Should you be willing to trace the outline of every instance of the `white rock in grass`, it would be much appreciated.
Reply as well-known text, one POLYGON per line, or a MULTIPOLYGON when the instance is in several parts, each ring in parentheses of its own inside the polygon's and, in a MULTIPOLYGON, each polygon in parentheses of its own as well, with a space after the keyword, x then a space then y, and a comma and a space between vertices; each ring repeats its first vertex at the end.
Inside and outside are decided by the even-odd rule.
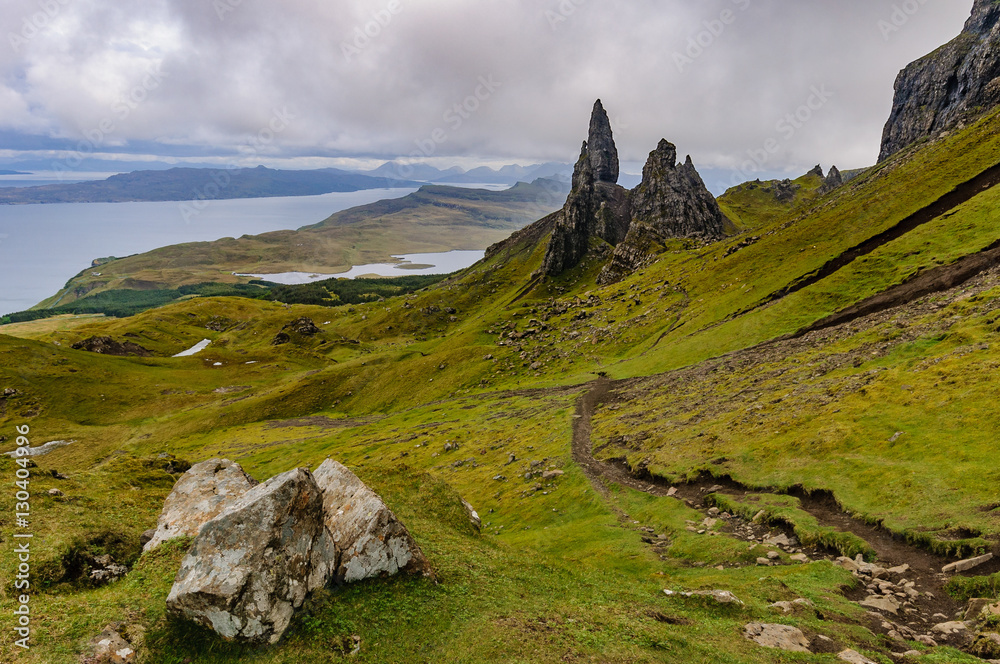
POLYGON ((395 575, 400 571, 430 575, 427 560, 407 530, 377 494, 348 469, 332 459, 328 459, 313 473, 323 494, 323 506, 327 527, 337 548, 339 559, 336 574, 337 581, 348 583, 374 577, 395 575))
POLYGON ((336 566, 337 553, 324 523, 323 495, 309 470, 299 469, 278 476, 250 490, 202 527, 181 567, 167 600, 169 609, 214 630, 225 639, 261 643, 277 643, 287 628, 295 610, 303 604, 309 592, 325 585, 336 566))
POLYGON ((249 477, 238 464, 226 459, 212 459, 192 466, 177 482, 165 502, 154 534, 144 547, 144 551, 149 551, 165 541, 184 536, 196 536, 203 525, 216 516, 257 484, 255 480, 249 477))

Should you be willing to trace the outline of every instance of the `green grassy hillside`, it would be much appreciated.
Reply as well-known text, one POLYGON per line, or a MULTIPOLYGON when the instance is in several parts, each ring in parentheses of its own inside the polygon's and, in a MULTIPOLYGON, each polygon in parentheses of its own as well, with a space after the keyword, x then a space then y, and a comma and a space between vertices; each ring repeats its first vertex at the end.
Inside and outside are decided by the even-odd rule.
MULTIPOLYGON (((33 442, 76 441, 37 459, 31 486, 36 564, 32 651, 16 652, 10 631, 0 632, 0 658, 39 664, 75 663, 106 624, 122 620, 148 662, 328 662, 356 635, 362 639, 358 662, 837 662, 837 648, 853 647, 881 664, 907 649, 922 652, 921 662, 958 663, 981 661, 950 647, 897 642, 856 603, 866 593, 831 557, 849 553, 911 566, 913 579, 934 595, 904 619, 923 631, 936 614, 951 620, 971 593, 996 595, 995 563, 946 584, 939 567, 957 556, 1000 549, 994 384, 1000 361, 1000 271, 989 268, 963 283, 898 299, 894 307, 820 331, 799 333, 818 320, 920 276, 934 275, 1000 240, 995 188, 962 189, 996 163, 1000 117, 992 115, 960 132, 906 151, 828 194, 818 194, 818 178, 807 176, 795 201, 780 205, 759 188, 737 187, 719 201, 741 233, 713 246, 691 248, 679 241, 648 268, 611 287, 595 285, 608 249, 597 244, 580 266, 556 279, 539 279, 547 225, 522 234, 477 265, 424 290, 382 301, 333 308, 231 298, 196 298, 122 319, 89 319, 0 327, 0 395, 0 433, 11 450, 15 425, 30 425, 33 442), (178 472, 164 452, 187 464, 218 456, 237 460, 258 480, 332 456, 345 463, 383 494, 430 558, 438 580, 378 580, 316 595, 280 645, 262 650, 240 649, 166 615, 164 601, 185 548, 183 542, 140 557, 138 535, 153 524, 178 472), (835 641, 816 655, 765 650, 741 637, 744 624, 782 622, 835 641), (107 551, 134 567, 124 581, 92 588, 75 562, 107 551), (69 349, 92 335, 131 341, 151 351, 153 358, 112 358, 69 349), (792 561, 788 551, 747 537, 751 530, 759 537, 787 531, 801 539, 808 562, 792 561), (662 590, 731 590, 746 604, 736 608, 662 590), (309 316, 322 331, 274 345, 286 323, 309 316), (461 495, 483 516, 483 533, 472 532, 460 509, 461 495), (851 250, 893 228, 907 229, 861 254, 851 250), (783 615, 769 605, 799 598, 814 604, 783 615), (934 204, 957 188, 963 201, 936 215, 934 204), (170 357, 204 339, 213 343, 195 357, 170 357), (710 523, 712 504, 735 515, 710 523), (757 564, 769 551, 782 565, 757 564)), ((12 528, 13 496, 1 496, 4 537, 12 528)), ((0 575, 9 575, 16 562, 8 546, 0 556, 0 575)), ((0 461, 0 472, 13 477, 13 462, 0 461)))

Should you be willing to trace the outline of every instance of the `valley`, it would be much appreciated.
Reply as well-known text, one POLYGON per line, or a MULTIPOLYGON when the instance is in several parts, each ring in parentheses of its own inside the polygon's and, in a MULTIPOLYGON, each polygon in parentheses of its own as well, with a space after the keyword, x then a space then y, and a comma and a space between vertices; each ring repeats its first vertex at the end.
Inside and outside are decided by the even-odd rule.
MULTIPOLYGON (((377 292, 364 283, 333 298, 334 283, 312 300, 276 287, 268 299, 202 290, 124 317, 57 318, 0 326, 0 452, 16 450, 19 427, 30 428, 31 446, 64 442, 28 463, 0 455, 0 474, 30 473, 33 649, 17 651, 13 631, 0 632, 0 658, 33 664, 91 664, 101 635, 113 632, 142 664, 261 662, 593 662, 959 664, 1000 661, 1000 507, 995 384, 1000 361, 1000 107, 980 107, 988 86, 969 86, 969 100, 933 98, 946 125, 922 123, 919 73, 965 67, 954 54, 988 53, 1000 14, 992 0, 979 0, 958 45, 937 51, 904 71, 878 165, 848 175, 820 166, 796 179, 746 182, 714 198, 692 160, 663 138, 650 153, 639 185, 623 188, 611 116, 598 100, 569 188, 544 179, 499 193, 430 185, 409 196, 338 213, 320 224, 292 231, 170 247, 106 263, 75 278, 57 297, 66 301, 207 285, 255 287, 231 272, 327 271, 400 253, 489 246, 482 261, 458 273, 377 292), (225 458, 240 464, 256 498, 280 475, 337 460, 381 498, 427 558, 428 571, 317 584, 311 571, 294 582, 311 588, 268 643, 223 632, 169 607, 183 569, 225 576, 242 551, 218 530, 246 501, 148 551, 144 545, 193 464, 225 458)), ((246 590, 234 584, 217 624, 244 627, 246 590)), ((0 494, 2 535, 18 531, 15 493, 0 494)), ((250 571, 263 578, 297 571, 271 550, 277 562, 250 571)), ((3 573, 19 564, 12 546, 0 550, 3 573)))

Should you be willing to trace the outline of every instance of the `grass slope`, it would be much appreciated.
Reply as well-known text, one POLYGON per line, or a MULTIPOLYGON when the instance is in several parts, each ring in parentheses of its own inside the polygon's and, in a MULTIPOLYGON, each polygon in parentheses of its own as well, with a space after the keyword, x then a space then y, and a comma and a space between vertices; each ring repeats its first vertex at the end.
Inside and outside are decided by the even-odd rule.
MULTIPOLYGON (((592 422, 597 453, 674 480, 715 472, 760 489, 828 489, 851 512, 943 553, 995 545, 998 538, 994 419, 1000 274, 984 274, 964 286, 852 324, 758 347, 932 266, 945 264, 996 241, 995 195, 991 190, 785 299, 757 307, 766 297, 904 218, 993 164, 1000 122, 994 115, 965 130, 906 152, 827 195, 804 196, 786 209, 737 190, 724 203, 744 233, 715 246, 691 249, 678 242, 649 268, 614 286, 595 286, 607 249, 599 245, 577 269, 555 280, 534 280, 546 247, 529 233, 473 268, 418 293, 336 309, 229 298, 197 298, 119 320, 95 319, 0 328, 22 338, 0 335, 0 387, 17 390, 0 400, 0 426, 9 449, 14 425, 31 424, 33 441, 75 440, 38 460, 31 486, 39 587, 34 596, 35 647, 18 662, 74 663, 108 621, 124 619, 150 662, 324 662, 359 635, 362 662, 835 662, 835 654, 791 655, 759 648, 739 636, 747 621, 782 622, 831 637, 882 662, 900 646, 871 631, 862 610, 845 598, 855 581, 825 561, 760 569, 746 541, 688 531, 703 515, 682 503, 614 485, 603 496, 572 460, 570 445, 579 387, 602 373, 619 380, 592 422), (191 462, 222 455, 239 461, 259 480, 297 466, 316 467, 328 454, 344 462, 386 497, 436 566, 440 584, 411 579, 380 580, 316 596, 280 646, 251 652, 227 645, 164 614, 164 602, 184 544, 138 557, 137 535, 151 526, 175 477, 161 452, 191 462), (109 551, 135 566, 125 581, 94 589, 74 572, 83 556, 109 551), (154 358, 111 358, 69 350, 73 342, 96 334, 130 340, 154 351, 154 358), (664 589, 730 589, 747 603, 741 609, 663 595, 664 589), (306 315, 323 331, 276 346, 271 342, 287 323, 306 315), (472 502, 484 518, 483 534, 473 534, 461 515, 459 495, 472 502), (776 616, 767 605, 802 596, 817 608, 776 616), (213 343, 195 358, 169 357, 206 338, 213 343), (546 481, 538 472, 563 470, 546 481)), ((844 533, 825 531, 780 496, 765 498, 775 519, 793 522, 802 533, 851 546, 844 533)), ((943 647, 921 661, 959 663, 977 660, 943 647)), ((957 594, 996 589, 990 579, 956 583, 957 594)), ((12 495, 1 495, 0 527, 11 530, 12 495)), ((0 659, 16 657, 10 631, 0 632, 0 659)), ((15 568, 7 547, 0 556, 0 576, 15 568)), ((357 231, 365 222, 319 227, 357 231)))

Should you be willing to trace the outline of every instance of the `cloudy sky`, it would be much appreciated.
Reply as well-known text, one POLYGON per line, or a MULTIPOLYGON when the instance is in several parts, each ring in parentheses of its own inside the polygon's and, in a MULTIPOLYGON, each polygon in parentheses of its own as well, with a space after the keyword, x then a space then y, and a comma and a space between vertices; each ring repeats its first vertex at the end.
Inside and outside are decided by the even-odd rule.
POLYGON ((817 162, 849 168, 873 164, 892 99, 892 85, 899 68, 958 35, 973 0, 634 0, 611 2, 592 0, 2 0, 0 17, 7 36, 0 46, 0 160, 64 156, 74 149, 98 156, 165 157, 290 167, 374 166, 386 159, 417 154, 438 165, 575 160, 594 99, 601 97, 612 118, 623 161, 641 163, 662 136, 674 142, 703 169, 738 170, 772 137, 782 148, 767 160, 764 170, 802 172, 817 162))

